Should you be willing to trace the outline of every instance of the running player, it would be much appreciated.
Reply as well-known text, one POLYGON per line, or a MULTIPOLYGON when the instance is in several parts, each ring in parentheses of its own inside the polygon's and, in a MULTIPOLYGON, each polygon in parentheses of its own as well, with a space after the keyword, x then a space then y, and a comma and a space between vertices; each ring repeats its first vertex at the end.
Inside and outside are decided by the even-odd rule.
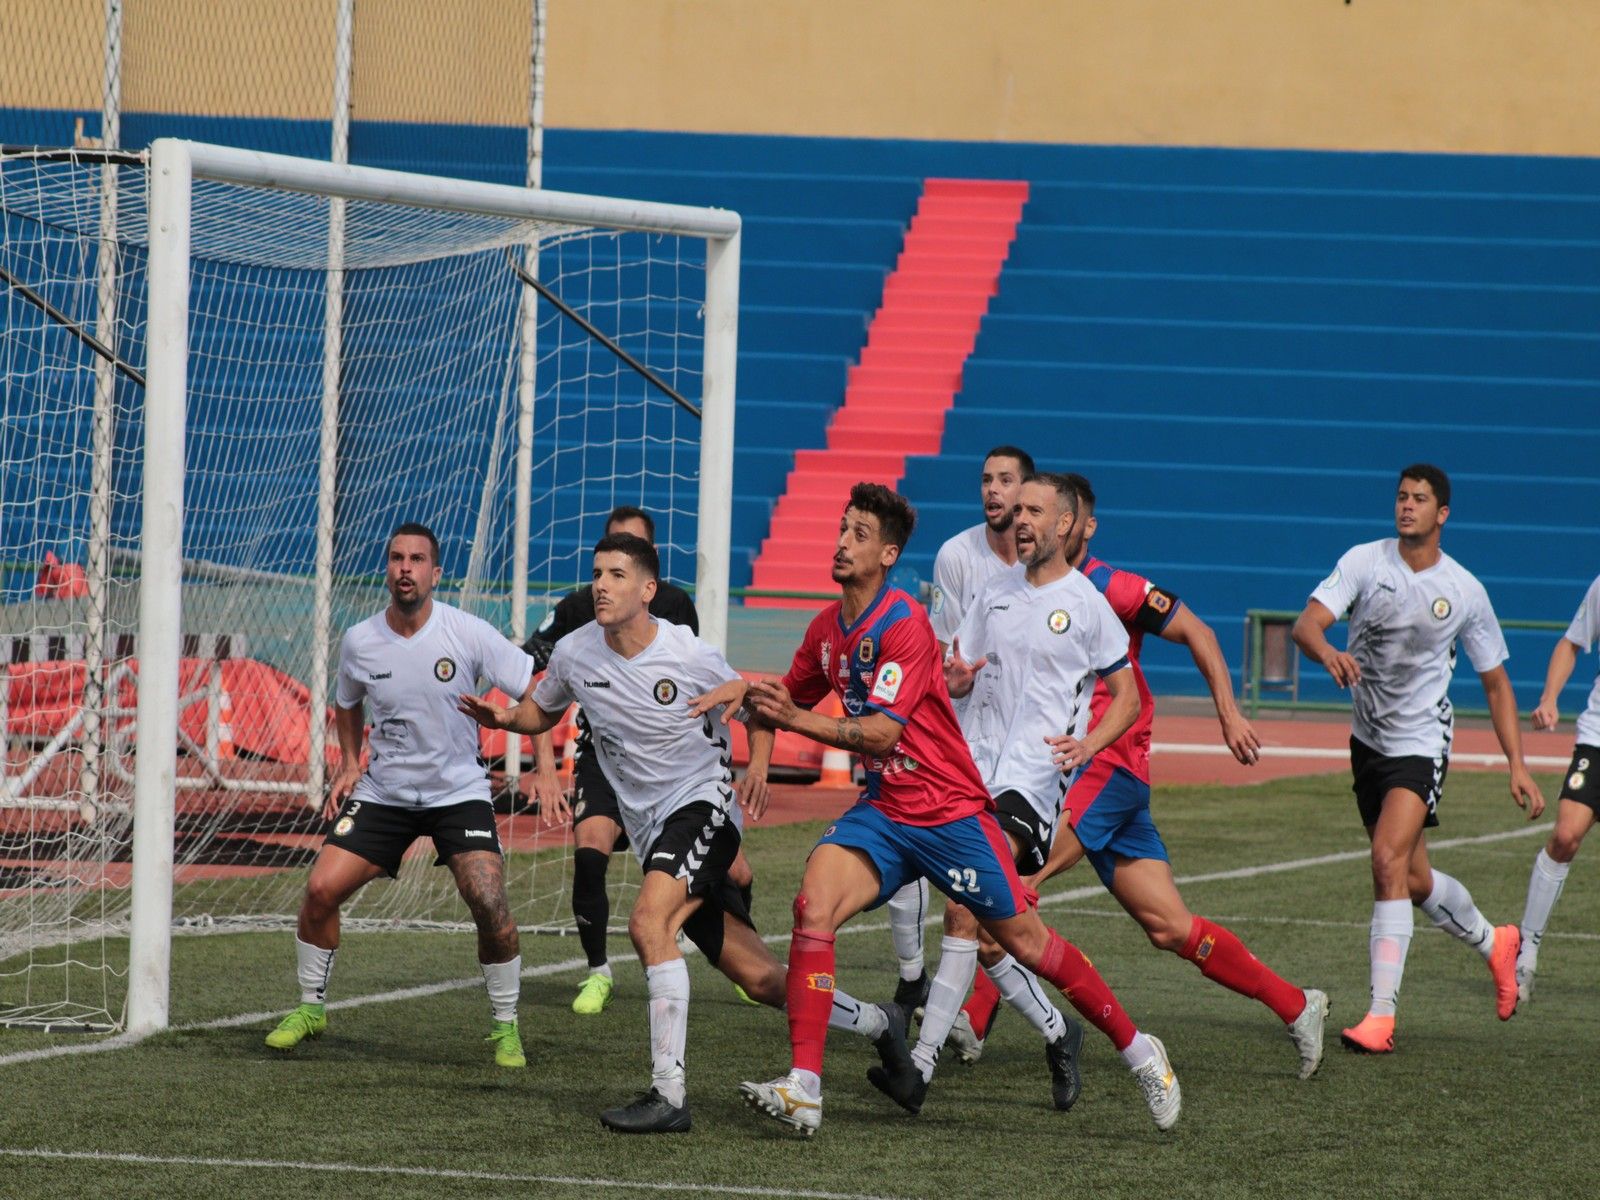
MULTIPOLYGON (((1018 560, 1012 523, 1023 478, 1034 471, 1033 458, 1024 450, 1008 444, 992 448, 984 458, 980 478, 980 498, 985 520, 947 539, 936 556, 930 622, 944 652, 974 597, 989 578, 1014 566, 1018 560)), ((890 928, 901 977, 894 998, 909 1014, 926 1004, 930 983, 925 969, 924 920, 928 905, 928 883, 921 876, 895 894, 887 903, 890 928)), ((958 716, 965 700, 952 698, 958 716)))
MULTIPOLYGON (((1554 906, 1561 893, 1573 858, 1600 812, 1600 673, 1596 676, 1587 706, 1577 719, 1575 748, 1560 796, 1555 827, 1546 846, 1537 855, 1531 872, 1524 914, 1520 926, 1521 942, 1516 969, 1519 1003, 1531 998, 1540 944, 1554 906)), ((1590 586, 1570 626, 1553 650, 1541 699, 1531 717, 1534 728, 1553 732, 1559 722, 1558 697, 1571 675, 1580 652, 1587 652, 1600 634, 1600 577, 1590 586)))
MULTIPOLYGON (((500 707, 471 695, 461 697, 460 709, 485 726, 535 735, 556 725, 570 703, 581 697, 589 713, 596 759, 618 797, 620 814, 644 873, 628 929, 646 973, 652 1066, 652 1086, 630 1103, 601 1113, 604 1126, 626 1133, 686 1132, 691 1124, 683 1074, 690 978, 676 939, 680 930, 703 951, 708 961, 762 1003, 782 1009, 786 994, 784 969, 757 934, 740 891, 726 877, 741 840, 736 803, 755 820, 765 810, 773 733, 764 727, 751 728, 749 769, 735 789, 726 729, 710 713, 716 702, 704 694, 725 684, 736 709, 745 684, 721 654, 684 627, 652 618, 648 606, 658 582, 658 556, 649 541, 626 533, 604 537, 595 548, 593 590, 596 619, 559 642, 537 687, 514 708, 500 707)), ((841 993, 825 1020, 872 1038, 887 1068, 899 1074, 913 1071, 904 1041, 904 1017, 891 1006, 863 1006, 841 993)))
MULTIPOLYGON (((904 498, 880 485, 862 483, 852 488, 842 519, 831 573, 843 595, 814 618, 784 680, 752 683, 748 703, 759 720, 862 755, 868 780, 859 803, 828 827, 808 861, 796 902, 787 985, 793 1069, 773 1081, 740 1085, 747 1102, 802 1135, 814 1134, 821 1120, 821 1066, 834 983, 835 931, 852 915, 880 904, 919 873, 970 909, 1000 943, 1068 995, 1079 1012, 1110 1038, 1134 1074, 1159 1129, 1171 1128, 1180 1113, 1181 1091, 1160 1041, 1139 1032, 1087 958, 1041 921, 1028 903, 987 792, 959 730, 942 677, 939 649, 926 614, 908 595, 887 585, 887 576, 912 532, 914 513, 904 498), (842 697, 846 715, 836 720, 809 711, 831 690, 842 697)), ((1057 759, 1060 766, 1076 766, 1081 748, 1066 747, 1057 759)))
MULTIPOLYGON (((1129 637, 1102 595, 1068 564, 1063 551, 1078 518, 1074 486, 1062 475, 1030 474, 1020 490, 1015 539, 1025 568, 992 576, 974 599, 952 641, 944 673, 953 698, 972 696, 974 680, 981 676, 990 685, 958 714, 1019 873, 1034 874, 1045 865, 1067 782, 1053 760, 1051 746, 1072 747, 1077 761, 1088 762, 1131 727, 1141 707, 1128 656, 1129 637), (1088 729, 1094 677, 1105 681, 1112 701, 1092 730, 1088 729)), ((940 961, 913 1056, 926 1084, 973 978, 980 948, 979 925, 968 910, 952 902, 947 909, 940 961)), ((999 992, 1025 987, 1020 1006, 1045 1038, 1054 1107, 1065 1112, 1075 1102, 1081 1085, 1076 1060, 1083 1032, 1047 1001, 1033 978, 1012 961, 991 984, 999 992)), ((1009 957, 985 937, 991 962, 1009 957)))
POLYGON ((521 966, 518 931, 507 901, 502 853, 476 726, 457 711, 457 700, 482 678, 512 696, 528 696, 535 667, 529 657, 482 620, 431 598, 441 576, 438 540, 425 525, 401 524, 389 538, 385 582, 391 598, 388 608, 345 632, 340 648, 335 721, 342 758, 330 788, 330 805, 340 812, 311 870, 298 919, 296 951, 301 1002, 266 1038, 267 1046, 285 1051, 326 1031, 325 996, 340 935, 340 908, 359 888, 381 875, 396 876, 405 851, 417 838, 431 838, 441 864, 449 868, 477 926, 479 959, 491 1001, 495 1062, 510 1069, 526 1066, 517 1021, 521 966), (364 700, 371 709, 370 766, 364 774, 360 768, 364 700))
MULTIPOLYGON (((613 999, 614 979, 608 962, 607 939, 610 911, 606 880, 611 853, 628 845, 619 815, 617 799, 593 753, 587 721, 581 704, 576 717, 578 732, 573 769, 574 792, 571 809, 574 848, 571 906, 580 942, 588 963, 588 972, 571 1006, 579 1015, 599 1015, 613 999)), ((524 646, 542 671, 559 640, 596 619, 592 589, 585 585, 562 598, 524 646)), ((565 792, 558 777, 551 735, 547 732, 536 737, 534 793, 543 811, 560 812, 566 808, 565 792)), ((663 579, 649 605, 651 615, 698 632, 698 615, 688 592, 663 579)), ((654 521, 648 512, 633 506, 617 506, 608 515, 605 534, 628 533, 654 544, 654 521)), ((730 871, 749 905, 750 872, 742 857, 730 871)))
POLYGON ((1316 587, 1292 631, 1305 656, 1325 667, 1338 686, 1350 689, 1352 705, 1351 759, 1357 805, 1371 843, 1374 901, 1370 938, 1371 1009, 1361 1022, 1340 1034, 1345 1047, 1363 1053, 1393 1052, 1396 1003, 1413 926, 1412 904, 1419 906, 1437 926, 1476 949, 1485 959, 1495 983, 1497 1016, 1509 1020, 1517 1005, 1515 966, 1520 939, 1517 925, 1490 926, 1460 882, 1429 865, 1425 829, 1435 826, 1453 732, 1453 709, 1448 694, 1459 639, 1482 682, 1496 734, 1509 765, 1511 797, 1534 819, 1544 810, 1544 799, 1524 765, 1514 692, 1503 664, 1509 653, 1488 597, 1478 580, 1440 549, 1441 530, 1449 515, 1450 483, 1442 469, 1417 463, 1400 471, 1395 506, 1396 538, 1358 545, 1342 556, 1331 575, 1316 587), (1325 631, 1348 611, 1351 617, 1347 652, 1333 648, 1325 631))

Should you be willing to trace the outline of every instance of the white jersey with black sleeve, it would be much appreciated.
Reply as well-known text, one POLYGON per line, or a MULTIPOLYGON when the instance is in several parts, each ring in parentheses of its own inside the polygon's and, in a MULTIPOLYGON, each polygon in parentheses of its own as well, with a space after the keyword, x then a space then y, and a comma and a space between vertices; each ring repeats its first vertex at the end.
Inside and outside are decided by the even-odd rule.
POLYGON ((1339 561, 1333 573, 1311 593, 1337 617, 1349 614, 1348 652, 1360 666, 1361 680, 1352 686, 1352 736, 1384 756, 1421 756, 1436 760, 1446 755, 1453 735, 1453 709, 1448 695, 1459 640, 1476 672, 1489 672, 1510 656, 1486 591, 1476 578, 1447 554, 1426 571, 1413 571, 1400 557, 1396 538, 1354 546, 1339 561))
MULTIPOLYGON (((1591 649, 1600 633, 1600 577, 1597 577, 1588 590, 1564 637, 1585 652, 1591 649)), ((1600 673, 1597 673, 1586 707, 1576 721, 1576 740, 1579 744, 1600 746, 1600 673)))
POLYGON ((435 599, 427 623, 408 638, 393 631, 384 611, 348 629, 341 642, 336 690, 337 706, 348 710, 366 704, 369 723, 370 764, 353 789, 354 799, 407 807, 436 807, 490 798, 487 768, 479 750, 479 725, 458 709, 459 698, 493 686, 517 700, 527 689, 535 669, 531 658, 487 622, 435 599))
POLYGON ((652 618, 656 633, 648 647, 627 659, 607 645, 602 627, 595 621, 578 628, 555 645, 546 672, 533 692, 534 703, 547 712, 559 712, 577 700, 586 712, 598 764, 617 795, 623 825, 642 866, 667 817, 691 803, 706 801, 738 822, 733 796, 729 729, 720 722, 720 709, 698 718, 689 714, 689 700, 739 676, 720 652, 694 635, 688 628, 652 618))
POLYGON ((1095 681, 1129 666, 1127 631, 1099 590, 1077 570, 1042 586, 1031 585, 1021 567, 992 577, 975 598, 957 632, 964 660, 988 659, 977 675, 988 686, 974 691, 959 718, 976 764, 992 797, 1012 789, 1025 796, 1047 825, 1054 825, 1069 779, 1055 766, 1046 737, 1068 733, 1081 739, 1088 730, 1095 681))

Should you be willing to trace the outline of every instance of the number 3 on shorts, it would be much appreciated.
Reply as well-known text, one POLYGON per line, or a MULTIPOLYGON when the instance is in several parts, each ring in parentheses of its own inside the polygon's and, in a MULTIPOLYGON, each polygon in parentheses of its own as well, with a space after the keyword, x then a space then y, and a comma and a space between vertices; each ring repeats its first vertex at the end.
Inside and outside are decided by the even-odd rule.
POLYGON ((960 894, 978 891, 978 881, 976 869, 970 868, 949 868, 947 872, 951 881, 951 891, 960 894))

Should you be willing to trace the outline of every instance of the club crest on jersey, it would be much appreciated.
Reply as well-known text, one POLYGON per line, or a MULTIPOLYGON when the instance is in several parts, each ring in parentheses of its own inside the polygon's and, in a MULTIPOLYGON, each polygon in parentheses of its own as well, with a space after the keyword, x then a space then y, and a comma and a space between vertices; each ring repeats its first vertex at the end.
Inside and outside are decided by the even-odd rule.
POLYGON ((891 661, 884 664, 879 671, 871 694, 873 699, 880 700, 886 703, 894 703, 903 680, 903 671, 899 664, 891 661))
POLYGON ((868 636, 862 638, 858 645, 857 656, 859 661, 864 664, 870 664, 874 659, 876 648, 875 640, 868 636))
POLYGON ((352 817, 348 816, 344 816, 339 819, 334 828, 334 836, 339 837, 343 837, 348 835, 354 827, 354 821, 352 817))
POLYGON ((663 678, 655 683, 653 693, 656 702, 663 706, 670 705, 677 698, 678 688, 674 681, 663 678))
POLYGON ((434 663, 433 672, 437 680, 441 682, 450 682, 454 677, 457 670, 455 662, 450 657, 441 657, 434 663))
POLYGON ((1442 621, 1448 618, 1452 610, 1451 606, 1448 600, 1442 596, 1434 600, 1432 604, 1432 613, 1435 618, 1442 621))
POLYGON ((1048 614, 1047 625, 1050 631, 1055 634, 1063 634, 1070 628, 1071 620, 1070 614, 1064 609, 1057 609, 1048 614))

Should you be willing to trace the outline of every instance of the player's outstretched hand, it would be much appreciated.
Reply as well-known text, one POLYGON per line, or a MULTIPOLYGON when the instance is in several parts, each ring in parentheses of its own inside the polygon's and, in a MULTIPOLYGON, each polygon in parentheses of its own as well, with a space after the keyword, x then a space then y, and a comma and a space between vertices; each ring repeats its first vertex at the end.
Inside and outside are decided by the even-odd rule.
POLYGON ((1255 765, 1260 759, 1261 740, 1250 722, 1239 712, 1235 711, 1221 717, 1221 723, 1225 742, 1236 759, 1243 765, 1255 765))
POLYGON ((472 718, 483 727, 494 729, 506 729, 511 710, 494 704, 485 699, 468 693, 461 696, 458 702, 459 711, 472 718))
POLYGON ((761 679, 750 684, 746 697, 746 703, 755 716, 770 727, 788 730, 799 711, 786 687, 779 680, 761 679))
POLYGON ((944 672, 948 690, 952 696, 960 697, 969 694, 973 686, 976 675, 988 662, 987 656, 982 656, 975 661, 969 662, 962 657, 959 646, 959 638, 954 638, 944 664, 944 672))
POLYGON ((766 811, 770 797, 770 792, 766 769, 748 769, 736 786, 736 796, 749 821, 759 821, 766 811))
POLYGON ((571 815, 565 788, 553 764, 547 763, 536 770, 532 785, 532 794, 538 805, 541 825, 546 827, 567 822, 571 815))
POLYGON ((359 762, 346 764, 342 763, 330 781, 324 807, 323 817, 330 820, 337 813, 351 793, 361 774, 359 762))
POLYGON ((743 678, 726 682, 706 693, 692 698, 689 702, 689 712, 692 717, 701 717, 720 705, 725 707, 720 720, 726 726, 743 706, 749 685, 743 678))
POLYGON ((1510 786, 1512 797, 1519 807, 1524 808, 1530 821, 1538 818, 1545 810, 1545 800, 1536 783, 1524 768, 1512 768, 1510 786))
POLYGON ((1541 703, 1533 711, 1531 715, 1533 729, 1544 731, 1554 731, 1559 721, 1559 711, 1556 703, 1541 703))
POLYGON ((1350 654, 1331 649, 1329 655, 1324 659, 1323 664, 1337 685, 1342 688, 1347 688, 1360 680, 1361 674, 1360 666, 1350 654))
POLYGON ((1092 756, 1083 742, 1068 734, 1044 737, 1045 742, 1053 748, 1052 760, 1062 773, 1067 773, 1087 763, 1092 756))

